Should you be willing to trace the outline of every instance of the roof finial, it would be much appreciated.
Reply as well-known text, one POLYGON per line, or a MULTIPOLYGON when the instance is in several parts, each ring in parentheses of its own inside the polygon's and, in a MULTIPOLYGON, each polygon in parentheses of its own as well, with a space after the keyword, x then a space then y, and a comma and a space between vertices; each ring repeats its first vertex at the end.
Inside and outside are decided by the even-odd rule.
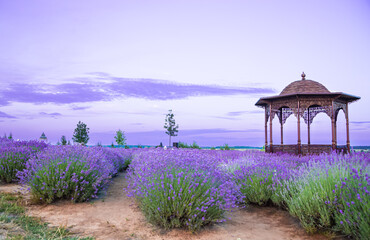
POLYGON ((301 75, 303 81, 304 80, 305 80, 306 75, 305 74, 303 71, 301 75))

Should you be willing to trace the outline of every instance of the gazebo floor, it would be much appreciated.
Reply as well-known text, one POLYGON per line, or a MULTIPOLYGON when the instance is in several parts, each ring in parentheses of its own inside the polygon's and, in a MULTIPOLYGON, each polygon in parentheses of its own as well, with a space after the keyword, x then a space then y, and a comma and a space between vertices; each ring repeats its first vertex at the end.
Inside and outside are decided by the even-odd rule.
MULTIPOLYGON (((326 153, 330 153, 334 150, 333 149, 332 145, 312 144, 302 144, 300 154, 298 151, 298 146, 297 144, 287 145, 283 144, 285 145, 267 145, 265 149, 267 149, 265 151, 269 153, 287 153, 299 155, 315 154, 326 153)), ((345 146, 336 146, 336 151, 341 151, 339 152, 347 153, 348 151, 347 146, 343 145, 345 146)))

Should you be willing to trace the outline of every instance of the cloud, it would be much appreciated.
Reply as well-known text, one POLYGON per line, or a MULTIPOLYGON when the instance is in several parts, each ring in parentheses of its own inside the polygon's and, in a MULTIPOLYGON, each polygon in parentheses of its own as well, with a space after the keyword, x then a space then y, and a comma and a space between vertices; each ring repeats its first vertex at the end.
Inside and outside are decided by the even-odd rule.
POLYGON ((238 116, 246 114, 259 114, 264 112, 262 111, 257 110, 253 110, 251 111, 241 111, 229 112, 228 111, 227 116, 238 116))
POLYGON ((6 101, 0 101, 3 105, 7 105, 10 102, 19 102, 34 103, 38 104, 43 103, 51 103, 64 104, 80 102, 87 102, 107 100, 109 99, 106 93, 101 92, 95 86, 91 84, 67 83, 67 84, 52 85, 22 84, 11 84, 6 88, 0 90, 0 99, 6 99, 6 101))
MULTIPOLYGON (((215 85, 181 84, 171 81, 136 78, 122 78, 112 77, 108 74, 104 73, 93 73, 94 75, 87 78, 83 78, 69 79, 70 83, 56 84, 45 84, 41 85, 35 84, 27 84, 11 83, 0 90, 0 105, 7 105, 13 102, 23 102, 39 104, 46 103, 67 104, 100 101, 108 101, 118 98, 138 98, 150 100, 166 100, 185 99, 191 97, 214 96, 249 95, 255 95, 270 94, 276 92, 270 88, 259 88, 253 87, 249 88, 243 87, 230 87, 215 85), (107 81, 96 81, 96 79, 102 79, 107 81)), ((75 106, 76 110, 82 110, 75 106)))
POLYGON ((354 127, 355 128, 351 129, 357 131, 362 130, 364 131, 369 129, 370 127, 370 121, 351 121, 350 123, 354 125, 354 127))
POLYGON ((115 78, 116 82, 112 83, 111 85, 115 92, 116 96, 122 95, 128 97, 142 98, 150 100, 167 100, 184 99, 189 97, 212 96, 248 95, 274 93, 273 89, 267 88, 256 88, 234 87, 229 87, 213 85, 182 84, 169 81, 148 79, 135 79, 115 78))
POLYGON ((50 113, 40 112, 39 114, 43 116, 55 118, 57 118, 63 115, 61 114, 56 112, 52 113, 50 113))
POLYGON ((365 124, 370 124, 370 121, 351 121, 350 123, 358 125, 365 125, 363 124, 367 125, 365 124))
POLYGON ((81 107, 75 106, 70 109, 77 111, 80 110, 85 110, 90 108, 92 108, 88 106, 84 107, 81 107))
POLYGON ((8 118, 15 119, 16 117, 10 115, 0 111, 0 118, 8 118))

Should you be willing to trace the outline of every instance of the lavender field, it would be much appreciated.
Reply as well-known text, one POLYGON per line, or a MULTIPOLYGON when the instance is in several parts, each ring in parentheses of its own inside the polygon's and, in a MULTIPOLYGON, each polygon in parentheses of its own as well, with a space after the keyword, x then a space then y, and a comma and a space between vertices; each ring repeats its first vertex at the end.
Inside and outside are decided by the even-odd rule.
POLYGON ((232 151, 181 149, 126 149, 73 146, 53 146, 34 141, 23 141, 17 142, 0 138, 0 184, 17 182, 26 186, 35 203, 51 203, 63 198, 75 202, 83 202, 99 197, 100 191, 108 187, 110 180, 122 171, 127 171, 128 187, 122 190, 135 199, 148 221, 165 229, 178 228, 185 228, 191 231, 197 231, 207 225, 226 221, 226 212, 251 204, 263 206, 274 206, 285 209, 293 216, 299 219, 301 225, 307 232, 328 231, 365 240, 370 234, 370 195, 369 191, 370 155, 366 153, 355 153, 344 155, 335 153, 301 157, 284 154, 269 154, 259 151, 232 151))

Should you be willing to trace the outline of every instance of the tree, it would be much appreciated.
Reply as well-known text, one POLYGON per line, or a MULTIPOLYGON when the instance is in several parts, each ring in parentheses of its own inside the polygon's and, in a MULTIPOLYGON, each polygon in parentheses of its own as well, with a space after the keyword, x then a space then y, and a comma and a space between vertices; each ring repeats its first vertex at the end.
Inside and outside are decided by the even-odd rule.
POLYGON ((9 140, 12 140, 13 138, 11 131, 8 137, 9 140))
POLYGON ((67 145, 71 145, 70 141, 69 139, 67 145))
POLYGON ((173 136, 177 136, 179 126, 175 124, 174 113, 173 115, 172 110, 169 110, 169 113, 166 115, 164 128, 166 129, 166 134, 169 135, 169 148, 171 145, 171 137, 173 136))
POLYGON ((119 129, 116 133, 116 136, 114 137, 116 141, 117 144, 120 145, 126 145, 126 138, 124 134, 124 131, 123 131, 119 129))
POLYGON ((61 138, 60 143, 61 141, 61 145, 66 145, 67 143, 66 137, 63 135, 61 138))
POLYGON ((114 148, 115 147, 113 142, 112 141, 111 148, 114 148))
POLYGON ((89 135, 89 129, 86 124, 80 121, 79 122, 75 130, 74 131, 73 138, 72 138, 74 142, 81 143, 82 145, 86 145, 89 139, 88 133, 89 135))

